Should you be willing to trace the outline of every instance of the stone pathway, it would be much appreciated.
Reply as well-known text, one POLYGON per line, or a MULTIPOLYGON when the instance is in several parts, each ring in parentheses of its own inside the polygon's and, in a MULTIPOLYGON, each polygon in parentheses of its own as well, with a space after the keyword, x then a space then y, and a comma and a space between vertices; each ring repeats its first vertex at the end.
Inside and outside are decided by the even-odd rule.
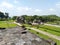
POLYGON ((52 41, 45 40, 31 33, 26 30, 23 30, 23 28, 17 26, 17 27, 5 29, 3 30, 0 29, 0 45, 50 45, 52 43, 50 42, 54 42, 52 41), (23 32, 27 31, 26 32, 28 33, 21 33, 23 32))

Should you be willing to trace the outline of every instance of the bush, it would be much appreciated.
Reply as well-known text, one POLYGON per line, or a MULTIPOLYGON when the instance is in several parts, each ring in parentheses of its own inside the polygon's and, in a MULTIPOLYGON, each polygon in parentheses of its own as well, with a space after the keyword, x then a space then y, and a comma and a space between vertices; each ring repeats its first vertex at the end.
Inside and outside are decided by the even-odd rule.
POLYGON ((36 33, 39 34, 39 32, 36 33))

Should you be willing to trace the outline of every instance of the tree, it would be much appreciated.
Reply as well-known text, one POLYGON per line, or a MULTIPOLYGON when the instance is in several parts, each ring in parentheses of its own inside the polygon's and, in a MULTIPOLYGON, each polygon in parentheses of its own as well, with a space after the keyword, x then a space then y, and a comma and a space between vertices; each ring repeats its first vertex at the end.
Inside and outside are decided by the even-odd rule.
POLYGON ((6 19, 9 18, 9 14, 7 13, 5 13, 5 17, 6 19))
POLYGON ((12 20, 16 20, 17 16, 13 16, 12 19, 12 20))
POLYGON ((4 20, 3 19, 5 16, 3 12, 0 12, 0 20, 4 20))
POLYGON ((3 21, 8 19, 9 17, 9 13, 5 13, 5 14, 2 12, 0 12, 0 20, 3 21))
POLYGON ((4 17, 4 13, 2 12, 0 12, 0 18, 3 18, 4 17))
MULTIPOLYGON (((37 20, 37 23, 40 19, 41 22, 49 22, 60 21, 60 17, 59 17, 55 15, 45 15, 41 16, 35 15, 33 16, 24 15, 20 16, 23 17, 24 21, 25 19, 28 24, 30 22, 31 23, 35 20, 37 20)), ((17 18, 12 18, 15 19, 17 18)))

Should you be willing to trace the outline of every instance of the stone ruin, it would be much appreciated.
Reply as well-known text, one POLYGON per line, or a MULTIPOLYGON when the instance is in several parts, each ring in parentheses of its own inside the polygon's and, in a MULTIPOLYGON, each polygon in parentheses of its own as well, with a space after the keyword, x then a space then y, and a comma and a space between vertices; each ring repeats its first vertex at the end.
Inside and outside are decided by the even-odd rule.
POLYGON ((24 30, 23 28, 16 26, 18 27, 12 28, 10 28, 2 30, 0 28, 0 45, 55 45, 56 43, 55 42, 50 40, 51 41, 45 40, 31 33, 27 30, 24 30), (23 33, 22 34, 22 32, 23 32, 23 33), (26 32, 26 33, 25 34, 25 32, 26 32))
POLYGON ((22 16, 18 16, 20 17, 17 17, 16 22, 18 23, 22 23, 20 24, 26 23, 32 25, 37 25, 42 24, 43 25, 45 23, 40 20, 34 19, 34 21, 33 22, 29 21, 26 21, 22 16))
POLYGON ((19 23, 25 23, 25 19, 22 17, 17 17, 16 22, 19 23))

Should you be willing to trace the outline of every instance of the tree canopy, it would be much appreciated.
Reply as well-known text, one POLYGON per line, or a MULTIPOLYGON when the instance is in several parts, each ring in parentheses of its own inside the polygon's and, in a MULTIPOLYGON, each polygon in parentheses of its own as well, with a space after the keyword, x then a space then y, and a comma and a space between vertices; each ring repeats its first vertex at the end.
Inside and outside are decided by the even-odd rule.
MULTIPOLYGON (((60 17, 56 15, 40 15, 42 16, 36 15, 30 16, 26 15, 22 15, 20 16, 24 18, 25 21, 26 19, 26 22, 33 22, 35 20, 40 20, 42 22, 49 22, 60 21, 60 17)), ((11 19, 15 20, 17 16, 13 16, 13 18, 11 19)))
POLYGON ((22 15, 23 18, 27 21, 31 21, 31 22, 35 20, 36 19, 37 20, 41 20, 43 22, 49 22, 47 21, 51 22, 56 21, 60 21, 60 17, 59 17, 55 15, 46 15, 40 16, 36 15, 30 16, 26 15, 22 15))
POLYGON ((0 12, 0 19, 1 21, 6 20, 9 18, 9 14, 7 13, 4 14, 3 12, 0 12))

